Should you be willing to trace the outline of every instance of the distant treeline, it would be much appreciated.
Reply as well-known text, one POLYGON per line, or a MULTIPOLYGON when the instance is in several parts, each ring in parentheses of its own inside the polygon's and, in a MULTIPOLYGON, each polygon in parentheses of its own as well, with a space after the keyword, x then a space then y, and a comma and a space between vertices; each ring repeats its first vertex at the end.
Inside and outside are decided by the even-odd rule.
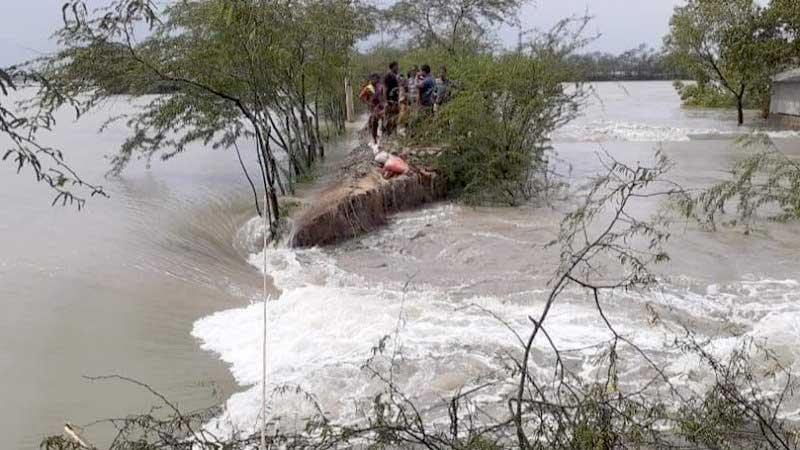
POLYGON ((687 74, 682 70, 670 65, 664 53, 653 49, 642 43, 639 47, 624 52, 618 55, 601 52, 596 52, 571 55, 568 59, 569 63, 573 65, 578 78, 583 81, 591 81, 674 80, 687 79, 687 74))
MULTIPOLYGON (((686 72, 669 64, 663 52, 651 48, 644 44, 617 55, 603 52, 597 52, 569 55, 566 60, 572 67, 575 78, 581 81, 685 80, 690 78, 686 72)), ((134 95, 174 93, 180 88, 176 83, 165 82, 154 77, 150 83, 137 82, 138 88, 134 88, 127 76, 105 81, 106 90, 117 95, 134 94, 134 95)), ((103 52, 112 57, 119 57, 127 50, 120 44, 104 44, 103 52)), ((404 52, 399 50, 383 49, 384 53, 397 53, 392 55, 384 54, 380 61, 395 59, 402 59, 404 52)), ((374 54, 369 54, 369 59, 375 61, 374 54)))

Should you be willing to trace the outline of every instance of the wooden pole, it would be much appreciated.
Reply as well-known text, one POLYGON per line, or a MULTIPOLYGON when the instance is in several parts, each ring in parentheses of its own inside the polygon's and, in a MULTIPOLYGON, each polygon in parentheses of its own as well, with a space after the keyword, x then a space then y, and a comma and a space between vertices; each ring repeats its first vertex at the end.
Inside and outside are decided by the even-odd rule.
MULTIPOLYGON (((267 224, 267 214, 264 215, 263 244, 263 288, 262 293, 263 307, 262 352, 262 375, 261 384, 262 392, 261 417, 262 421, 261 432, 261 443, 260 450, 267 450, 266 437, 267 419, 266 415, 267 409, 267 359, 268 353, 267 346, 268 342, 267 327, 268 312, 267 305, 268 300, 267 289, 267 267, 268 233, 271 229, 271 225, 267 224)), ((265 208, 269 200, 265 191, 265 208)))
POLYGON ((345 92, 346 108, 346 119, 348 122, 352 122, 355 120, 355 116, 353 100, 353 96, 352 87, 349 78, 345 76, 344 83, 345 92))
POLYGON ((87 443, 83 437, 80 434, 77 427, 67 422, 64 427, 65 434, 76 444, 79 446, 77 448, 93 450, 97 448, 87 443))

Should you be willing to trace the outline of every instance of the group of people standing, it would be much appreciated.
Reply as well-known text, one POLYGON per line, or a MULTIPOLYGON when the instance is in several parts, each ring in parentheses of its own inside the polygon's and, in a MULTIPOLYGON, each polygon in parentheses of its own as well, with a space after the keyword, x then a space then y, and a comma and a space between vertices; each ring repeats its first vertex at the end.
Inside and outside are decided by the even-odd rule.
POLYGON ((368 104, 370 109, 369 128, 373 142, 377 144, 379 128, 386 136, 394 134, 400 125, 407 125, 412 115, 428 116, 433 114, 450 96, 450 80, 447 75, 447 66, 441 65, 438 76, 434 77, 429 64, 423 64, 420 69, 415 65, 404 76, 400 71, 399 64, 395 61, 390 63, 388 72, 382 77, 377 73, 371 74, 359 97, 368 104))

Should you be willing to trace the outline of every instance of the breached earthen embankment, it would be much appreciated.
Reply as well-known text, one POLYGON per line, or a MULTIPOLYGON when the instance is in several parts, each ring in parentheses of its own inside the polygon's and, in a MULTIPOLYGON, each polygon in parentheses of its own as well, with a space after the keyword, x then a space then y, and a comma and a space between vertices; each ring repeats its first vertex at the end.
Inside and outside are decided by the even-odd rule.
POLYGON ((415 208, 427 203, 445 198, 447 191, 447 183, 439 172, 425 166, 423 157, 433 150, 424 149, 400 151, 389 144, 387 151, 403 154, 404 159, 409 163, 409 170, 405 174, 385 179, 368 146, 362 146, 354 150, 340 171, 339 179, 321 193, 314 200, 295 215, 293 229, 289 242, 289 246, 301 248, 330 245, 368 232, 386 224, 393 213, 415 208))

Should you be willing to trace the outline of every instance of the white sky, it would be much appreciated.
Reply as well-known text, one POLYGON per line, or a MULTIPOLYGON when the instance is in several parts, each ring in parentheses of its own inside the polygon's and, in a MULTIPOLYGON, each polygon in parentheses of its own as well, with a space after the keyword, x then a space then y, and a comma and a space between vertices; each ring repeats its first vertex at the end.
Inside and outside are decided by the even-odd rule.
MULTIPOLYGON (((547 30, 559 20, 572 15, 582 15, 586 12, 594 18, 586 30, 588 34, 600 34, 599 38, 588 47, 587 51, 601 51, 613 53, 619 53, 638 46, 643 43, 656 48, 661 47, 663 37, 668 31, 669 23, 674 7, 686 2, 683 0, 536 0, 522 9, 521 16, 522 27, 547 30)), ((506 42, 516 42, 517 31, 508 30, 500 34, 506 42)))
MULTIPOLYGON (((586 11, 595 18, 588 31, 592 33, 599 32, 602 36, 587 49, 617 53, 645 43, 654 47, 660 47, 662 37, 666 34, 673 7, 684 0, 538 0, 524 8, 520 16, 525 28, 548 29, 559 19, 586 11)), ((52 32, 60 26, 62 0, 0 0, 0 66, 6 66, 53 50, 55 45, 50 38, 52 32)), ((511 44, 516 43, 516 30, 504 29, 500 34, 505 41, 511 44)), ((93 5, 103 4, 103 0, 90 0, 93 5)))

